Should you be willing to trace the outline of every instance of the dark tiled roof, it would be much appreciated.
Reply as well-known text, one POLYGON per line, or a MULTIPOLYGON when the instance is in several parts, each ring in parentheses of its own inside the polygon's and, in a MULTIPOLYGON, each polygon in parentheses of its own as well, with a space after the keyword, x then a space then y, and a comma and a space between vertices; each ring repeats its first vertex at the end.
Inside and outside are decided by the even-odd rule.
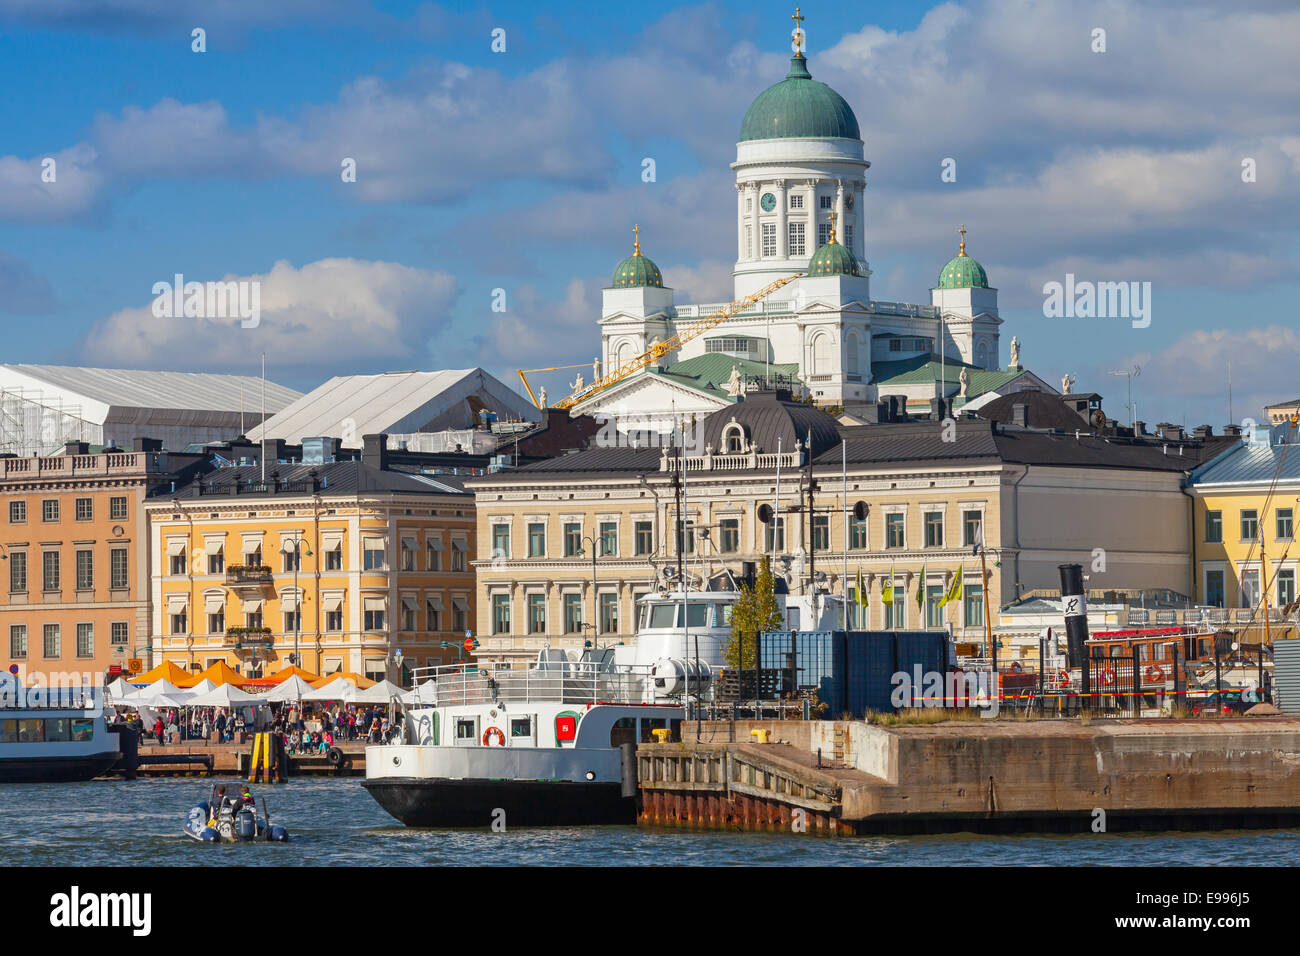
MULTIPOLYGON (((842 434, 847 444, 847 459, 850 464, 862 464, 937 460, 968 461, 976 459, 996 460, 998 453, 988 422, 957 421, 951 434, 956 440, 944 441, 946 430, 942 422, 923 421, 906 423, 860 426, 842 429, 842 434)), ((841 450, 837 444, 820 455, 814 463, 820 466, 838 466, 841 461, 841 450)))
MULTIPOLYGON (((1076 429, 1091 431, 1090 427, 1078 413, 1066 405, 1063 397, 1039 391, 1019 391, 995 399, 977 409, 974 413, 982 418, 1007 424, 1012 422, 1014 406, 1022 404, 1027 406, 1027 419, 1024 424, 1036 428, 1056 428, 1072 433, 1076 429)), ((1076 399, 1080 396, 1067 396, 1076 399)))
POLYGON ((711 414, 703 421, 703 440, 717 450, 724 448, 723 432, 733 420, 744 427, 747 438, 764 454, 776 453, 779 443, 782 449, 788 451, 811 436, 813 456, 818 455, 833 445, 838 446, 840 439, 838 422, 823 411, 802 403, 777 399, 772 392, 751 393, 745 400, 711 414))
POLYGON ((1218 452, 1222 445, 1213 439, 1206 442, 1187 441, 1167 442, 1157 439, 1139 440, 1115 437, 1108 438, 1082 434, 1076 439, 1074 433, 1049 433, 1000 428, 994 438, 1002 460, 1013 463, 1111 468, 1132 468, 1163 471, 1189 471, 1218 452))
POLYGON ((267 464, 267 485, 273 488, 278 477, 280 492, 262 489, 262 471, 259 465, 219 468, 171 491, 165 489, 156 496, 189 500, 211 497, 215 499, 235 497, 236 480, 240 485, 239 497, 296 496, 313 493, 313 477, 319 479, 319 493, 325 496, 381 492, 437 494, 469 494, 464 488, 462 477, 451 475, 423 475, 401 470, 381 470, 360 461, 353 460, 316 465, 267 464))

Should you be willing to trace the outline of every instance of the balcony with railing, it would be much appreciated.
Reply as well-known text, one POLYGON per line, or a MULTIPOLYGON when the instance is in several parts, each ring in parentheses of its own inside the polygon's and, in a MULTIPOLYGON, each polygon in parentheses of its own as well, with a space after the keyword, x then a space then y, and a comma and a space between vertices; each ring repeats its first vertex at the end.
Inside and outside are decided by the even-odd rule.
POLYGON ((274 636, 271 628, 267 627, 238 625, 228 627, 225 632, 225 643, 234 646, 268 646, 274 644, 274 636))
POLYGON ((273 586, 273 572, 269 566, 261 565, 231 565, 226 567, 225 576, 226 587, 238 589, 258 589, 273 586))

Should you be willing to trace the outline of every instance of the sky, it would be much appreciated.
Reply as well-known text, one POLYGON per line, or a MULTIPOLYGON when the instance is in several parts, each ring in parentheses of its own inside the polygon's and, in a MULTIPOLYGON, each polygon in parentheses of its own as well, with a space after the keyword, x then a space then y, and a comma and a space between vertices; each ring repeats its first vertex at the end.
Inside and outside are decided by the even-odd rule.
MULTIPOLYGON (((333 374, 482 366, 517 387, 516 369, 589 362, 599 351, 600 291, 631 247, 633 224, 680 302, 727 301, 735 250, 734 146, 746 106, 788 69, 792 6, 761 1, 661 4, 530 3, 451 6, 367 0, 0 0, 0 361, 256 373, 265 351, 269 379, 306 391, 333 374), (154 315, 155 284, 259 279, 261 322, 154 315), (654 159, 655 181, 643 181, 644 159, 654 159)), ((1129 369, 1138 419, 1199 425, 1260 416, 1263 404, 1300 397, 1300 214, 1300 8, 1291 2, 989 2, 961 3, 813 3, 802 6, 811 73, 843 94, 857 115, 868 160, 865 239, 874 299, 925 303, 965 224, 968 248, 999 291, 1004 365, 1012 334, 1020 339, 1022 363, 1054 385, 1067 373, 1125 421, 1129 369), (1045 315, 1045 285, 1073 281, 1150 283, 1150 320, 1045 315)))

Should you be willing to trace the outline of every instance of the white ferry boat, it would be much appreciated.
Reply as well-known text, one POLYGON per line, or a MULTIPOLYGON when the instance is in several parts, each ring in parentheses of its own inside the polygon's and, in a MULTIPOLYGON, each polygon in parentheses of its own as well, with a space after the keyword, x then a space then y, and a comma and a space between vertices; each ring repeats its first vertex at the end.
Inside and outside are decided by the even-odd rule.
POLYGON ((108 770, 121 759, 117 735, 109 732, 105 712, 99 706, 70 706, 65 703, 46 706, 12 706, 6 701, 0 708, 0 783, 72 782, 89 780, 108 770))
MULTIPOLYGON (((498 820, 511 827, 634 823, 635 799, 624 795, 621 745, 679 738, 686 702, 707 697, 730 632, 730 609, 738 595, 732 590, 657 593, 641 600, 637 644, 609 647, 572 660, 561 650, 546 649, 524 669, 500 662, 420 669, 415 676, 422 700, 404 706, 403 742, 367 748, 365 789, 393 816, 406 825, 430 827, 488 827, 498 820)), ((812 598, 778 595, 788 622, 802 620, 831 628, 838 619, 839 599, 819 596, 820 615, 811 614, 812 598)))

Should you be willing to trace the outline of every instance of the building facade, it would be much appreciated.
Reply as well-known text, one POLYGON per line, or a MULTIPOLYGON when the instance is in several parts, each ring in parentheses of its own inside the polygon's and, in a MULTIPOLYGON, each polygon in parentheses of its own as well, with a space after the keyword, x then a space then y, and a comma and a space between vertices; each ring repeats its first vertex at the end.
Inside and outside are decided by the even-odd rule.
POLYGON ((470 561, 476 546, 473 496, 465 492, 458 477, 419 466, 418 456, 391 455, 384 446, 388 436, 367 436, 365 450, 353 460, 334 460, 327 454, 314 463, 268 463, 264 481, 261 465, 223 467, 146 505, 152 567, 150 632, 156 661, 169 660, 195 673, 220 660, 252 677, 269 673, 293 660, 317 674, 348 671, 397 680, 413 667, 453 662, 474 620, 474 576, 470 561))

